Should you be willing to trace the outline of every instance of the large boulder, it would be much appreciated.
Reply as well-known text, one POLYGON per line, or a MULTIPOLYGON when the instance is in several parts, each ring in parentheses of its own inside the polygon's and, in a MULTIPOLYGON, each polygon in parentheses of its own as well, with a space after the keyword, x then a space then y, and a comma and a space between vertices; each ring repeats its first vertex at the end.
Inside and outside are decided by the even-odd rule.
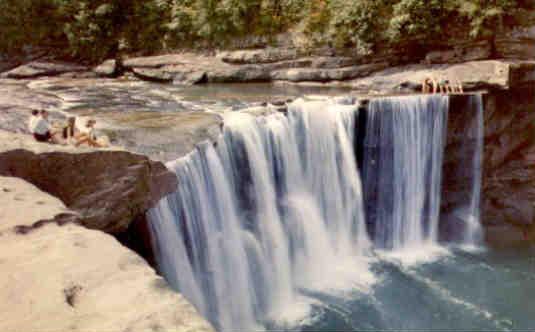
POLYGON ((161 163, 152 161, 148 157, 120 150, 62 147, 35 142, 31 136, 0 131, 0 175, 20 177, 62 200, 69 208, 79 213, 82 225, 110 233, 124 232, 135 218, 141 215, 162 197, 175 190, 177 183, 177 177, 161 163))
POLYGON ((2 274, 0 281, 0 330, 5 331, 169 331, 213 331, 211 327, 181 295, 173 291, 140 257, 123 246, 111 236, 101 232, 87 229, 70 222, 61 226, 55 222, 58 216, 69 212, 62 202, 20 179, 0 176, 0 267, 2 274))
POLYGON ((8 78, 19 79, 30 79, 45 76, 55 76, 63 74, 72 73, 79 73, 88 71, 88 67, 73 64, 54 62, 34 61, 15 68, 1 75, 8 78))
POLYGON ((162 70, 155 68, 147 68, 142 67, 138 68, 133 68, 132 71, 135 76, 143 80, 157 82, 167 83, 173 81, 173 75, 172 75, 164 70, 162 70))
POLYGON ((113 59, 109 59, 94 68, 93 67, 93 72, 97 74, 98 76, 103 77, 115 77, 119 75, 121 71, 122 67, 120 63, 117 60, 113 59))

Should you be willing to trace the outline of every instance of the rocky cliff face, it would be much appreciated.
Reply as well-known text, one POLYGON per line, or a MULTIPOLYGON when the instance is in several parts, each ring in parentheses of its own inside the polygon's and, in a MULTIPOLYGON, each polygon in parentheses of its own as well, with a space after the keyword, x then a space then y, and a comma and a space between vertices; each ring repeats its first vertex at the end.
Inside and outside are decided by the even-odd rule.
MULTIPOLYGON (((485 230, 487 243, 502 245, 523 241, 530 237, 534 240, 535 222, 535 212, 534 208, 535 194, 535 116, 535 87, 531 85, 516 85, 507 90, 491 90, 483 95, 484 105, 484 142, 481 215, 485 230)), ((471 193, 471 161, 476 138, 474 127, 477 126, 476 109, 468 107, 466 98, 452 96, 448 127, 448 140, 445 154, 443 188, 443 211, 448 218, 453 217, 453 221, 444 224, 452 226, 443 228, 443 233, 448 238, 455 233, 454 211, 456 207, 469 201, 471 193)))
POLYGON ((494 91, 487 96, 485 106, 485 142, 482 214, 483 222, 488 226, 496 226, 513 225, 524 232, 524 236, 535 239, 535 94, 535 85, 517 86, 508 91, 494 91))

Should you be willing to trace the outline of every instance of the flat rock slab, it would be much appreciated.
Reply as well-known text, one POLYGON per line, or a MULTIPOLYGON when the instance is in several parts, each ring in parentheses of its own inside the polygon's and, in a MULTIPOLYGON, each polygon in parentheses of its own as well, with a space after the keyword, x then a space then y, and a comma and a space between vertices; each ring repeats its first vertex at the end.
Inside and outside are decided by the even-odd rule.
POLYGON ((171 290, 165 281, 152 270, 143 259, 123 246, 112 236, 73 224, 61 226, 50 223, 24 234, 8 230, 17 224, 22 225, 32 224, 41 218, 51 218, 65 210, 65 206, 58 200, 20 179, 5 177, 0 177, 0 204, 3 208, 0 214, 0 282, 0 331, 165 331, 213 331, 211 327, 181 295, 171 290))
POLYGON ((473 61, 459 64, 449 65, 415 65, 391 68, 381 71, 364 78, 357 79, 351 82, 352 88, 363 91, 369 91, 381 93, 394 93, 402 91, 412 91, 420 89, 422 81, 429 76, 438 80, 447 79, 451 81, 459 80, 467 90, 487 89, 488 88, 507 89, 517 84, 529 82, 530 77, 530 73, 534 73, 534 62, 514 62, 494 60, 487 60, 485 61, 473 61), (514 78, 519 76, 519 80, 514 78), (519 82, 521 78, 524 82, 519 82))
POLYGON ((73 64, 64 63, 48 62, 34 61, 20 66, 13 69, 3 74, 6 78, 21 79, 28 79, 40 77, 45 76, 54 76, 63 74, 68 73, 79 72, 83 72, 88 71, 87 67, 77 65, 73 64))
POLYGON ((50 219, 61 213, 67 213, 69 211, 60 200, 43 192, 33 185, 18 178, 0 176, 0 234, 11 230, 16 226, 32 226, 36 221, 50 219))
POLYGON ((253 64, 270 63, 288 60, 292 60, 297 58, 298 56, 297 50, 293 49, 265 48, 267 49, 245 50, 229 52, 222 52, 217 56, 224 62, 235 64, 253 64))

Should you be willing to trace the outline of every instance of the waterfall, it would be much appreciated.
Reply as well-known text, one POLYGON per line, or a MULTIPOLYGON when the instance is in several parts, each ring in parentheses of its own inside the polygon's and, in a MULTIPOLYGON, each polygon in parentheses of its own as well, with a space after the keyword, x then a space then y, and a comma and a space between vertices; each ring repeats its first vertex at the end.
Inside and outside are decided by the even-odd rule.
MULTIPOLYGON (((177 191, 163 199, 148 214, 156 244, 155 251, 159 267, 170 284, 182 293, 221 331, 259 330, 272 323, 281 326, 307 315, 310 305, 306 295, 326 291, 352 289, 371 273, 366 263, 372 248, 371 234, 375 247, 398 252, 437 243, 441 203, 443 159, 451 101, 449 96, 431 95, 372 99, 367 110, 358 109, 355 105, 343 105, 335 100, 313 101, 297 100, 290 104, 286 116, 280 113, 256 117, 245 112, 226 113, 224 132, 215 144, 204 144, 185 157, 167 164, 180 178, 177 191)), ((479 236, 479 207, 481 180, 482 116, 481 96, 468 96, 469 100, 477 110, 476 121, 470 132, 477 140, 465 154, 470 159, 468 167, 459 167, 473 178, 468 209, 470 215, 462 234, 466 243, 473 243, 479 236)))
POLYGON ((470 96, 470 102, 473 106, 469 108, 476 110, 475 119, 470 129, 471 131, 469 135, 476 142, 473 145, 473 153, 467 152, 469 156, 472 156, 471 165, 472 180, 471 187, 471 194, 469 206, 469 214, 466 220, 466 229, 464 233, 464 244, 473 246, 481 244, 482 236, 482 231, 480 221, 480 207, 481 193, 482 171, 482 160, 484 141, 484 128, 483 103, 481 95, 470 96))
MULTIPOLYGON (((178 191, 163 200, 148 213, 157 243, 157 255, 160 268, 171 284, 178 289, 220 330, 256 330, 265 323, 276 319, 284 312, 292 311, 299 300, 301 290, 318 290, 330 287, 340 266, 354 266, 370 246, 365 227, 362 203, 362 191, 353 148, 356 108, 352 105, 339 105, 332 101, 307 102, 300 100, 289 105, 288 115, 276 114, 264 117, 255 117, 240 112, 226 116, 224 133, 215 146, 205 144, 189 155, 168 165, 179 177, 178 191)), ((347 278, 353 281, 359 277, 357 273, 347 278)))
POLYGON ((449 101, 448 97, 439 95, 380 98, 372 100, 369 106, 364 144, 363 180, 365 191, 366 211, 369 223, 373 229, 375 245, 381 248, 397 250, 409 247, 418 247, 426 243, 433 243, 437 241, 437 232, 440 207, 442 165, 449 101))

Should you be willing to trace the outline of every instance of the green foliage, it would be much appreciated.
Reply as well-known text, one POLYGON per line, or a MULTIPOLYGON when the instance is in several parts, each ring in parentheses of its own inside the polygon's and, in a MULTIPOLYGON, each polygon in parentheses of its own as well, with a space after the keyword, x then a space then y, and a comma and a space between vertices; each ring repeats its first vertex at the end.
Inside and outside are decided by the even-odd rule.
POLYGON ((292 30, 304 32, 311 46, 324 44, 343 49, 353 49, 357 54, 366 55, 379 48, 392 48, 409 43, 423 44, 449 38, 487 38, 498 32, 504 25, 515 24, 515 14, 533 12, 532 0, 0 0, 0 53, 18 53, 30 47, 61 50, 67 55, 93 62, 124 52, 148 54, 171 48, 190 47, 198 45, 223 47, 234 39, 249 36, 262 36, 270 38, 281 32, 292 30))
POLYGON ((365 55, 371 53, 373 45, 382 37, 375 32, 381 31, 385 25, 384 17, 381 16, 381 11, 385 5, 385 1, 377 0, 363 0, 359 1, 347 0, 331 0, 329 5, 330 12, 332 13, 328 31, 329 39, 333 41, 335 46, 339 48, 355 48, 358 54, 365 55))

